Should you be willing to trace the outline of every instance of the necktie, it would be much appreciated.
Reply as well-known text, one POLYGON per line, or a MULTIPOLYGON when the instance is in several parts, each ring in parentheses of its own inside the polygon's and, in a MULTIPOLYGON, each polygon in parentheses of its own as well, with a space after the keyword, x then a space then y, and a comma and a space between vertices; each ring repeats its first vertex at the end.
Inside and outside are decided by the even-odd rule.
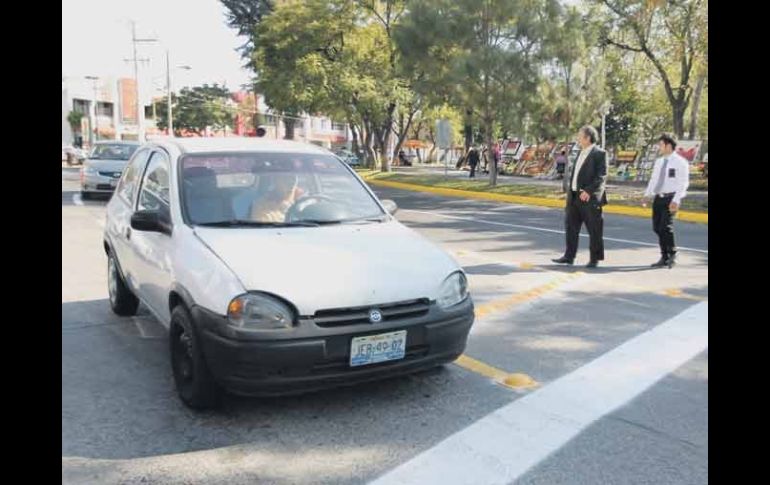
POLYGON ((658 179, 655 186, 654 193, 656 195, 660 194, 663 187, 665 180, 667 167, 669 159, 665 157, 661 170, 658 175, 658 179))

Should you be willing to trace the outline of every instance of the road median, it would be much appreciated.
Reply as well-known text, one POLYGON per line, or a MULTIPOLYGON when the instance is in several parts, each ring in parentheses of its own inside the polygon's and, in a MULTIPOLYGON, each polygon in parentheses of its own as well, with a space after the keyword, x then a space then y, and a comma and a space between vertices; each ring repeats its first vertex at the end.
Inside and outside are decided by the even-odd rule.
MULTIPOLYGON (((564 202, 563 195, 559 197, 547 197, 527 195, 522 195, 439 186, 422 182, 423 183, 406 182, 400 179, 392 180, 397 175, 385 174, 371 171, 363 172, 358 172, 364 180, 371 185, 390 188, 427 193, 450 197, 455 197, 527 205, 557 208, 564 208, 564 202)), ((647 218, 651 218, 651 209, 637 206, 617 204, 611 202, 604 209, 605 213, 647 218)), ((697 223, 708 224, 708 212, 680 211, 677 215, 678 220, 697 223)), ((408 177, 419 181, 424 178, 408 177)), ((475 183, 481 187, 483 183, 475 183)))

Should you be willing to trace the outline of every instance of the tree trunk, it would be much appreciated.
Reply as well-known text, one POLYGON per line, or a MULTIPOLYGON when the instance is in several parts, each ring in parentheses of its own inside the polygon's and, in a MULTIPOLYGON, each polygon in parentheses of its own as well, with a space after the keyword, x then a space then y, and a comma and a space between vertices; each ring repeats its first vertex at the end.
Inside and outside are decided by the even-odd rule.
POLYGON ((380 130, 381 133, 378 140, 381 142, 380 153, 382 158, 381 163, 383 172, 391 172, 391 162, 390 155, 388 152, 388 147, 390 143, 392 127, 394 120, 394 113, 397 105, 392 101, 388 106, 385 122, 380 130))
POLYGON ((698 78, 692 101, 691 110, 691 114, 689 134, 689 139, 693 141, 696 137, 698 114, 701 97, 703 88, 704 88, 707 77, 707 73, 703 71, 698 78))
POLYGON ((472 116, 473 112, 472 108, 466 108, 465 114, 464 127, 464 153, 468 153, 470 149, 472 142, 473 129, 472 122, 472 116))
MULTIPOLYGON (((406 121, 406 125, 400 133, 398 137, 396 145, 394 149, 393 156, 394 159, 397 158, 399 152, 405 140, 406 139, 414 117, 414 113, 411 113, 406 121)), ((402 124, 403 126, 403 119, 402 124)))
POLYGON ((283 121, 285 128, 285 132, 284 139, 290 140, 294 140, 294 131, 296 120, 292 118, 284 118, 283 121))
POLYGON ((369 121, 365 119, 363 128, 365 131, 364 142, 364 146, 366 161, 366 165, 368 168, 375 169, 377 168, 377 161, 375 152, 373 146, 374 140, 373 131, 371 125, 369 121))
POLYGON ((681 102, 676 103, 672 104, 672 113, 673 129, 675 134, 678 139, 682 139, 684 134, 684 119, 686 108, 685 103, 681 102))
POLYGON ((350 123, 349 124, 352 137, 351 144, 351 149, 352 153, 358 157, 360 154, 359 148, 358 131, 354 124, 350 123))

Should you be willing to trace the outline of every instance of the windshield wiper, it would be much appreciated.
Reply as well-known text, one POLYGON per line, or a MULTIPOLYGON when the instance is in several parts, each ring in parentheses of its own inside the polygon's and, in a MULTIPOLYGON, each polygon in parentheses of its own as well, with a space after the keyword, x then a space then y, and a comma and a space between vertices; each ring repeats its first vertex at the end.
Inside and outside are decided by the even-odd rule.
POLYGON ((229 220, 200 223, 195 224, 199 226, 210 227, 316 227, 320 224, 310 221, 284 222, 274 222, 258 221, 235 219, 229 220))

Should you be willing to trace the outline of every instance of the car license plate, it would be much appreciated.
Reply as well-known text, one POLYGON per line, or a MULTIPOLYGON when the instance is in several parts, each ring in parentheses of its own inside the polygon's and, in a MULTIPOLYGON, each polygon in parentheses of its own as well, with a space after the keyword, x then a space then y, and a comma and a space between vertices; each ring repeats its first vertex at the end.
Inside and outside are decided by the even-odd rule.
POLYGON ((351 344, 350 365, 351 367, 378 363, 388 361, 401 359, 405 357, 406 338, 407 330, 402 330, 394 332, 376 335, 360 337, 353 337, 351 344))

